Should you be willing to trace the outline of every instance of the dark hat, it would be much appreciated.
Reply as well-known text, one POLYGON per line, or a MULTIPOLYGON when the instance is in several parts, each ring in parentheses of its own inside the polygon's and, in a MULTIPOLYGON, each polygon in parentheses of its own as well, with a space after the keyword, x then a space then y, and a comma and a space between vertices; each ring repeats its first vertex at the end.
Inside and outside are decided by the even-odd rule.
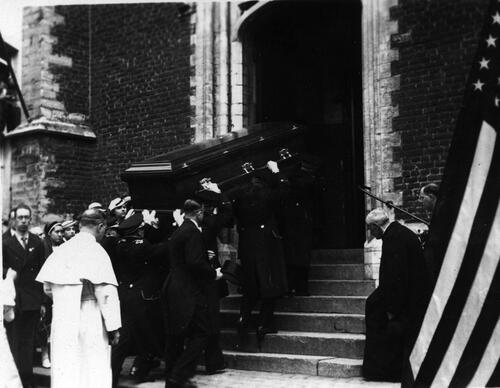
POLYGON ((196 201, 191 199, 187 199, 184 203, 183 205, 183 209, 182 209, 185 214, 191 214, 201 209, 202 208, 200 204, 196 201))
POLYGON ((53 228, 57 226, 57 225, 61 226, 62 225, 61 222, 57 221, 53 221, 51 222, 46 224, 44 228, 44 231, 46 235, 49 235, 53 228))
POLYGON ((143 217, 142 213, 136 213, 124 220, 120 224, 116 229, 120 235, 125 236, 131 234, 137 230, 138 228, 142 226, 143 222, 143 217))
POLYGON ((223 279, 224 279, 236 285, 241 285, 243 276, 242 275, 242 268, 236 261, 230 260, 226 260, 223 265, 221 269, 223 279))

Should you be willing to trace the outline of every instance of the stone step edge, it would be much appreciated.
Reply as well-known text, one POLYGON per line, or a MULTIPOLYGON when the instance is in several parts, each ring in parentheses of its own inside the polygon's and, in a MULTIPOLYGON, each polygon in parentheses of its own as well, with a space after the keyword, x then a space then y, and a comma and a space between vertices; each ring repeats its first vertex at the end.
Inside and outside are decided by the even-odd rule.
MULTIPOLYGON (((314 313, 292 312, 285 312, 277 311, 273 314, 283 316, 295 316, 312 317, 310 318, 319 317, 324 317, 339 318, 343 317, 354 318, 364 318, 365 316, 364 314, 360 314, 338 313, 314 313)), ((234 314, 239 315, 240 312, 237 310, 225 309, 221 309, 220 312, 222 314, 234 314)), ((252 311, 252 315, 256 315, 260 312, 257 310, 252 311)))
MULTIPOLYGON (((312 295, 308 296, 295 296, 292 298, 278 298, 277 301, 284 300, 290 300, 294 299, 305 300, 312 298, 316 298, 317 299, 321 298, 338 299, 356 299, 365 300, 369 297, 368 296, 352 295, 312 295)), ((240 298, 243 296, 240 294, 231 294, 224 298, 229 298, 233 299, 240 298)))
POLYGON ((223 350, 223 355, 238 358, 251 358, 251 357, 271 360, 274 359, 282 360, 284 359, 301 361, 302 360, 312 362, 316 362, 316 376, 328 376, 320 372, 328 365, 333 366, 356 367, 362 367, 363 359, 351 359, 347 358, 331 357, 307 355, 286 354, 276 353, 266 353, 258 352, 260 353, 242 352, 223 350))
MULTIPOLYGON (((267 334, 267 336, 295 337, 310 338, 323 338, 345 340, 365 340, 365 334, 351 333, 338 333, 334 332, 330 333, 326 332, 310 332, 290 331, 280 330, 274 334, 267 334)), ((237 330, 233 329, 223 329, 220 331, 221 335, 226 334, 230 334, 237 335, 237 330)))

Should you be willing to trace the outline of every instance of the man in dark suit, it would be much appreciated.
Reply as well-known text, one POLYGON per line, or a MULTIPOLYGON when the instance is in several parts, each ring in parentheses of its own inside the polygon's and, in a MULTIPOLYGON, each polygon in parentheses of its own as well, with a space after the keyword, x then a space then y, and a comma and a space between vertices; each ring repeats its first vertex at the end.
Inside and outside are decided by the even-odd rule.
MULTIPOLYGON (((205 190, 199 192, 198 197, 202 202, 204 211, 202 227, 202 237, 209 256, 210 263, 214 269, 221 267, 219 259, 218 240, 223 228, 232 226, 233 222, 232 204, 224 192, 223 194, 218 185, 212 182, 207 182, 202 184, 205 190)), ((226 280, 221 279, 214 282, 208 291, 210 326, 210 334, 205 352, 205 365, 207 374, 223 373, 225 369, 225 363, 219 340, 220 334, 220 298, 227 296, 229 293, 226 280)))
POLYGON ((3 267, 3 277, 9 271, 15 272, 16 304, 16 318, 11 322, 6 324, 7 334, 12 353, 24 387, 30 387, 34 385, 33 370, 33 359, 35 332, 36 325, 39 319, 43 295, 42 285, 34 280, 44 262, 44 249, 42 241, 35 235, 28 231, 31 219, 31 209, 26 205, 19 205, 15 210, 15 218, 13 224, 13 232, 8 231, 2 235, 3 267))
POLYGON ((184 215, 184 222, 172 235, 169 242, 170 260, 170 271, 163 289, 163 298, 166 334, 166 349, 165 353, 166 369, 166 388, 185 387, 189 379, 194 373, 197 360, 207 345, 210 329, 208 292, 214 281, 222 277, 221 269, 213 269, 209 261, 200 226, 203 220, 203 211, 200 204, 192 200, 186 200, 183 207, 184 215), (187 339, 186 347, 183 351, 184 339, 187 339))
POLYGON ((379 277, 379 287, 367 298, 365 315, 366 329, 366 337, 363 367, 363 376, 368 380, 391 381, 401 381, 401 375, 405 351, 411 350, 416 335, 416 326, 425 310, 427 299, 426 275, 424 257, 418 237, 410 230, 396 221, 390 222, 388 215, 383 209, 378 208, 371 211, 366 218, 366 222, 371 233, 375 238, 383 240, 379 277))

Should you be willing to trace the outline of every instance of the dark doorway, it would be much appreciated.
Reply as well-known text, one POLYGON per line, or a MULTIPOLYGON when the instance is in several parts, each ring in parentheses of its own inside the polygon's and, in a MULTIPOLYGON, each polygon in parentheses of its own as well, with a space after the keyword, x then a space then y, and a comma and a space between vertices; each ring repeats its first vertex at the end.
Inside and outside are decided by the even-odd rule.
POLYGON ((315 248, 360 248, 364 240, 364 199, 357 188, 363 181, 362 87, 361 82, 361 3, 353 1, 308 1, 299 2, 278 1, 269 4, 245 31, 243 42, 248 91, 247 96, 248 113, 250 124, 279 121, 290 121, 308 126, 306 146, 308 152, 321 158, 321 186, 317 193, 315 217, 315 248))

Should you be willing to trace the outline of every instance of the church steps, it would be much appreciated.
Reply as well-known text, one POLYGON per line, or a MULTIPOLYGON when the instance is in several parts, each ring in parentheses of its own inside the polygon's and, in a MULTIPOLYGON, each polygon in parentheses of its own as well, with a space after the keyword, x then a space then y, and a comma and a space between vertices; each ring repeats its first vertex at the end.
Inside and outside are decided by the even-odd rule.
POLYGON ((364 249, 318 249, 311 252, 311 259, 312 264, 364 264, 364 249))
POLYGON ((265 353, 251 353, 231 351, 224 351, 225 359, 229 368, 237 369, 299 374, 341 378, 360 376, 361 360, 354 360, 348 359, 317 356, 265 353))
MULTIPOLYGON (((281 312, 277 312, 275 315, 276 326, 282 330, 289 331, 323 332, 326 333, 339 332, 360 334, 365 332, 364 315, 360 314, 315 313, 281 312)), ((239 310, 221 310, 222 327, 235 328, 239 314, 239 310)), ((258 319, 258 315, 255 311, 253 315, 254 321, 258 319)))
POLYGON ((368 296, 375 288, 375 280, 309 280, 309 292, 313 295, 329 295, 334 296, 338 295, 347 296, 368 296))
MULTIPOLYGON (((276 312, 282 312, 327 313, 341 313, 364 314, 364 309, 366 298, 365 296, 317 296, 301 297, 295 296, 295 297, 279 299, 276 303, 276 312)), ((234 294, 222 299, 221 302, 221 308, 227 310, 239 310, 241 298, 241 295, 234 294)))
MULTIPOLYGON (((360 334, 332 333, 302 332, 289 332, 280 330, 278 333, 266 335, 265 340, 262 342, 260 351, 266 353, 276 353, 320 356, 350 358, 358 359, 362 358, 364 346, 364 335, 360 334)), ((255 332, 251 330, 242 342, 236 330, 229 330, 225 329, 221 331, 221 345, 224 350, 259 353, 255 332)))
POLYGON ((312 280, 356 280, 363 279, 365 275, 365 264, 312 264, 309 273, 309 278, 312 280))

